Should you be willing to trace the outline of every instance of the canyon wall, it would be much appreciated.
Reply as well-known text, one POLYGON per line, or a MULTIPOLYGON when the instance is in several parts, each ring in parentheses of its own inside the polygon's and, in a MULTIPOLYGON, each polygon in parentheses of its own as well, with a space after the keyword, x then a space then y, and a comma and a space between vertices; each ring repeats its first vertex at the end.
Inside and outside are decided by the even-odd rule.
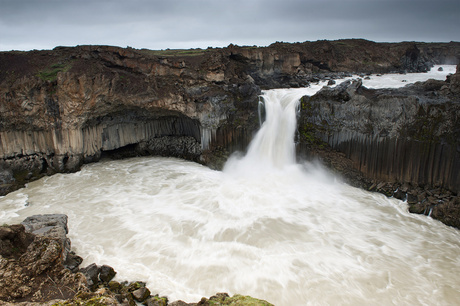
MULTIPOLYGON (((221 53, 200 53, 183 56, 158 56, 147 50, 140 51, 102 46, 82 46, 73 48, 57 48, 51 51, 13 52, 0 54, 1 73, 0 96, 0 190, 4 193, 45 174, 77 171, 83 163, 96 161, 108 153, 117 156, 155 155, 172 156, 201 161, 202 152, 214 147, 220 126, 235 116, 243 123, 252 119, 250 108, 255 106, 260 89, 245 71, 244 64, 235 61, 221 53)), ((226 136, 228 146, 233 142, 231 133, 226 136)), ((250 142, 238 135, 238 142, 250 142)))
POLYGON ((458 195, 460 191, 460 99, 459 90, 460 80, 459 65, 456 73, 444 81, 430 80, 413 84, 399 89, 368 89, 362 86, 361 79, 345 82, 334 88, 324 88, 313 96, 302 98, 300 106, 299 133, 299 153, 305 155, 316 155, 334 168, 338 169, 352 184, 371 190, 376 190, 407 201, 410 207, 410 211, 430 215, 449 225, 460 227, 460 203, 458 195))
MULTIPOLYGON (((417 84, 401 89, 368 89, 361 86, 361 79, 344 83, 333 89, 325 88, 312 97, 302 99, 301 108, 300 134, 304 134, 305 140, 309 136, 319 140, 342 152, 356 164, 357 169, 370 178, 377 178, 383 181, 409 183, 444 187, 457 192, 460 191, 460 154, 458 146, 460 142, 460 105, 457 97, 450 94, 442 95, 439 91, 445 82, 432 81, 422 84, 417 84), (427 91, 427 86, 432 89, 427 91)), ((445 87, 443 91, 448 94, 449 89, 445 87)))
MULTIPOLYGON (((402 43, 378 43, 362 40, 340 40, 297 43, 291 44, 278 42, 264 48, 231 46, 220 49, 163 50, 159 51, 101 46, 58 47, 53 50, 22 52, 0 52, 0 195, 11 191, 27 182, 47 174, 76 171, 82 164, 96 161, 105 156, 120 157, 143 155, 175 156, 201 162, 215 168, 220 168, 230 153, 237 150, 244 151, 259 126, 257 113, 258 97, 261 88, 298 87, 320 79, 339 77, 353 73, 425 71, 434 63, 445 61, 460 62, 460 44, 455 42, 434 44, 408 42, 402 43)), ((372 152, 383 140, 371 138, 365 140, 359 131, 350 132, 336 131, 334 136, 321 136, 336 149, 343 151, 351 158, 360 160, 356 169, 370 176, 382 176, 385 171, 390 171, 386 178, 394 180, 395 169, 385 170, 389 163, 372 166, 372 152), (351 151, 357 141, 364 152, 351 151)), ((424 182, 436 184, 447 179, 441 174, 425 180, 430 174, 419 174, 407 170, 406 176, 423 176, 424 182)), ((418 146, 405 146, 405 151, 418 150, 418 146)), ((438 165, 440 173, 450 166, 438 165)), ((436 148, 431 155, 441 157, 436 148)))

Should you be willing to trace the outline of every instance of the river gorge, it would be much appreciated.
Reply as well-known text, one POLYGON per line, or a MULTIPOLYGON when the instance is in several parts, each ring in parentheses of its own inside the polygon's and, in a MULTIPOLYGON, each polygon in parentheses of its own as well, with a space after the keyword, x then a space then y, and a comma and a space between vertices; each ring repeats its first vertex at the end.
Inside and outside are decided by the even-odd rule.
MULTIPOLYGON (((85 165, 77 173, 59 173, 28 183, 26 187, 0 198, 0 223, 18 223, 33 214, 62 213, 69 216, 69 236, 74 250, 84 258, 84 264, 95 262, 116 267, 119 279, 145 279, 149 286, 173 299, 195 301, 219 291, 249 295, 266 300, 276 305, 326 305, 337 304, 358 305, 381 304, 443 305, 456 303, 460 298, 460 232, 427 216, 409 213, 408 203, 395 198, 353 187, 346 183, 344 178, 318 162, 302 160, 296 153, 296 144, 303 135, 295 123, 306 97, 312 97, 326 85, 327 80, 304 88, 267 90, 261 95, 261 127, 250 143, 246 153, 232 154, 220 172, 195 162, 169 157, 137 157, 120 160, 103 159, 99 162, 85 165)), ((373 76, 358 81, 370 88, 377 86, 390 87, 389 81, 397 77, 396 87, 414 82, 418 74, 373 76)), ((441 73, 436 66, 429 76, 443 81, 448 73, 455 73, 455 66, 444 65, 441 73)), ((343 79, 328 88, 339 87, 343 79)))

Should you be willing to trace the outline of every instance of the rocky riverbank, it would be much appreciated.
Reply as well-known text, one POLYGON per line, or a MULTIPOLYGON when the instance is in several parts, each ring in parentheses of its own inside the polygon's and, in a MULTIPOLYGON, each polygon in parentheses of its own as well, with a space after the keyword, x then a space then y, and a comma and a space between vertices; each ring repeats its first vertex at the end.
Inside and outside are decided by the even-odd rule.
POLYGON ((252 298, 247 296, 235 295, 231 297, 225 293, 219 293, 209 299, 203 297, 198 303, 188 303, 181 301, 170 301, 167 297, 152 293, 145 283, 140 281, 120 282, 112 280, 116 274, 113 268, 105 265, 100 266, 92 264, 84 268, 78 268, 83 259, 71 251, 71 241, 65 236, 68 232, 66 215, 57 214, 53 215, 35 215, 27 218, 21 224, 0 226, 0 304, 5 305, 135 305, 141 303, 148 306, 227 305, 262 305, 267 306, 272 305, 265 301, 252 298))

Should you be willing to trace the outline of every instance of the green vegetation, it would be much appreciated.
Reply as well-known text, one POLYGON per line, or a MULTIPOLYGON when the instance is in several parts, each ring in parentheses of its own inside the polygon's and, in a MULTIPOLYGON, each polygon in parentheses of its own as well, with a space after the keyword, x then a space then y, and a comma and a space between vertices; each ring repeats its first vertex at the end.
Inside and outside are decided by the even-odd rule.
POLYGON ((226 297, 222 295, 217 296, 213 297, 207 301, 209 305, 216 306, 222 306, 226 305, 231 306, 273 306, 273 304, 266 302, 268 301, 256 299, 249 296, 244 296, 236 294, 232 297, 226 297))
POLYGON ((315 130, 319 129, 321 128, 311 123, 308 122, 299 127, 299 131, 300 137, 301 142, 305 143, 309 145, 315 145, 321 148, 325 147, 326 143, 324 142, 315 135, 315 130))
POLYGON ((44 81, 55 81, 59 72, 64 72, 68 71, 71 67, 71 65, 70 64, 66 64, 58 63, 59 64, 54 64, 38 73, 38 77, 39 77, 44 81))
POLYGON ((160 297, 157 295, 156 295, 152 297, 152 301, 153 300, 160 306, 166 306, 168 303, 168 299, 165 297, 160 297))
POLYGON ((51 306, 54 306, 103 306, 110 305, 113 303, 107 302, 105 297, 94 297, 87 300, 83 300, 79 298, 76 298, 68 301, 56 303, 51 306))
POLYGON ((169 57, 188 56, 197 56, 205 54, 208 50, 198 49, 174 49, 158 50, 141 49, 136 51, 143 55, 152 56, 164 56, 169 57))
POLYGON ((312 106, 309 101, 310 98, 306 96, 303 96, 300 100, 301 111, 302 110, 306 110, 310 111, 312 110, 312 106))

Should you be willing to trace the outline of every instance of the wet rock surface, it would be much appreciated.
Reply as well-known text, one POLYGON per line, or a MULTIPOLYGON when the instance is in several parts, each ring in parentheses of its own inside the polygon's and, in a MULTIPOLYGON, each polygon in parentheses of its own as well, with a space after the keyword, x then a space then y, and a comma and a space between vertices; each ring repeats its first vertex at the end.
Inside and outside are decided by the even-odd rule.
POLYGON ((113 281, 116 272, 112 267, 105 265, 100 266, 94 263, 84 268, 78 269, 81 260, 76 265, 72 272, 66 264, 65 256, 69 257, 70 253, 81 259, 70 250, 70 241, 63 233, 68 233, 67 216, 59 213, 49 215, 35 215, 27 218, 21 224, 0 226, 0 305, 135 305, 140 302, 144 305, 162 306, 173 305, 272 305, 265 301, 238 295, 231 297, 226 294, 218 294, 209 299, 203 298, 199 303, 186 303, 182 301, 170 302, 167 297, 154 294, 143 281, 126 282, 113 281), (65 251, 64 244, 69 250, 65 251))
MULTIPOLYGON (((66 299, 74 296, 75 292, 86 288, 86 283, 82 274, 74 274, 63 266, 63 259, 64 251, 62 245, 63 241, 55 237, 55 233, 51 233, 51 231, 40 231, 40 228, 35 228, 36 234, 27 232, 24 225, 20 225, 4 226, 0 227, 0 301, 9 302, 43 302, 55 299, 66 299), (51 234, 52 237, 47 236, 47 232, 51 234)), ((58 226, 63 230, 65 231, 64 227, 58 226)))
POLYGON ((459 96, 455 92, 458 85, 458 66, 457 73, 448 77, 446 81, 429 80, 398 89, 366 89, 359 79, 342 83, 333 89, 325 88, 312 97, 302 98, 299 125, 299 154, 309 156, 317 156, 326 164, 343 176, 352 185, 381 193, 407 201, 411 212, 428 215, 448 225, 456 227, 460 226, 460 211, 458 194, 460 190, 460 133, 460 111, 459 96))

